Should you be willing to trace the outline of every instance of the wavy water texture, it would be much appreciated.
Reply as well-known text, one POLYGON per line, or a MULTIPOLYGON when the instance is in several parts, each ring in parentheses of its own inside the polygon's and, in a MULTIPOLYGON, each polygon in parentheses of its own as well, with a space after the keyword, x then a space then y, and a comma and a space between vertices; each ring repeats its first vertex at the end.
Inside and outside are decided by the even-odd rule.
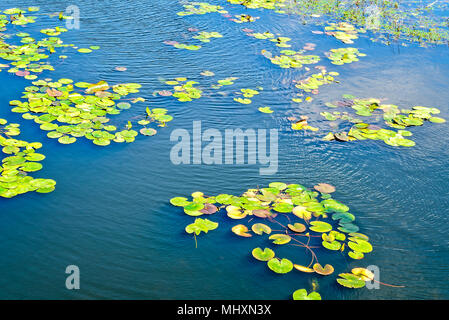
MULTIPOLYGON (((390 47, 361 38, 353 45, 368 55, 349 65, 335 66, 323 55, 327 50, 346 46, 332 37, 312 33, 317 27, 298 23, 298 17, 260 10, 252 10, 222 1, 211 1, 225 7, 232 15, 246 13, 260 17, 255 23, 237 24, 216 13, 183 17, 176 15, 183 7, 176 1, 83 1, 76 1, 81 11, 81 30, 71 30, 60 37, 65 41, 83 47, 98 45, 102 48, 88 55, 78 55, 67 49, 68 60, 44 77, 66 77, 79 81, 139 82, 143 85, 139 95, 147 99, 146 106, 167 108, 174 119, 154 137, 140 138, 130 145, 115 145, 102 149, 87 142, 63 147, 47 137, 36 125, 11 112, 7 101, 19 98, 28 81, 0 72, 0 117, 21 124, 23 139, 43 142, 44 168, 39 174, 57 180, 57 189, 50 195, 29 194, 10 200, 0 199, 0 298, 68 298, 289 299, 291 291, 310 286, 310 278, 298 272, 282 277, 269 273, 263 265, 253 263, 250 253, 253 248, 265 244, 255 239, 244 241, 235 238, 230 231, 232 224, 224 222, 219 229, 199 239, 197 250, 193 239, 184 233, 184 227, 192 221, 167 203, 171 197, 188 195, 199 190, 211 195, 222 193, 239 194, 247 189, 277 181, 301 183, 309 187, 325 181, 337 187, 335 198, 350 206, 363 232, 371 237, 374 250, 362 263, 341 259, 333 265, 337 271, 346 272, 352 267, 374 264, 381 269, 381 281, 407 286, 402 289, 383 287, 379 290, 344 290, 331 278, 319 279, 319 291, 324 299, 404 299, 449 298, 449 291, 444 276, 449 270, 449 214, 449 165, 449 125, 429 124, 411 129, 416 146, 412 148, 395 148, 378 141, 359 141, 350 143, 324 142, 320 139, 331 129, 319 114, 325 102, 338 100, 342 94, 383 98, 404 108, 419 105, 440 108, 442 117, 449 118, 449 61, 447 47, 421 48, 415 45, 404 48, 390 47), (258 165, 175 165, 170 162, 170 132, 180 128, 191 132, 193 120, 201 120, 203 129, 214 128, 224 133, 224 128, 279 128, 279 170, 275 176, 260 176, 258 165), (305 75, 305 69, 280 69, 259 53, 264 49, 278 53, 273 43, 248 37, 242 28, 251 28, 258 32, 270 31, 291 38, 292 49, 299 50, 307 43, 316 43, 316 49, 310 53, 321 56, 319 64, 339 73, 339 83, 323 86, 312 102, 299 104, 290 101, 298 91, 292 83, 305 75), (183 77, 198 81, 205 95, 194 102, 182 103, 173 98, 153 95, 154 91, 171 89, 161 80, 183 77), (204 31, 219 31, 224 38, 213 39, 198 51, 179 50, 164 44, 165 40, 193 43, 191 27, 204 31), (65 290, 65 266, 77 264, 81 271, 81 291, 65 290), (309 116, 309 124, 322 128, 319 132, 291 131, 289 117, 309 116), (264 87, 249 106, 234 102, 235 90, 264 87), (238 77, 234 85, 212 90, 210 85, 230 76, 238 77), (256 110, 261 106, 270 106, 275 113, 264 114, 256 110), (213 70, 215 77, 200 76, 203 70, 213 70), (127 72, 113 71, 116 66, 126 66, 127 72)), ((41 8, 40 14, 64 11, 67 1, 32 1, 41 8)), ((60 24, 57 19, 42 15, 35 24, 23 29, 37 32, 44 27, 60 24)), ((137 104, 116 118, 118 122, 143 113, 144 109, 137 104)), ((30 5, 26 0, 2 0, 2 9, 30 5)), ((310 258, 300 251, 294 258, 299 263, 310 258)))

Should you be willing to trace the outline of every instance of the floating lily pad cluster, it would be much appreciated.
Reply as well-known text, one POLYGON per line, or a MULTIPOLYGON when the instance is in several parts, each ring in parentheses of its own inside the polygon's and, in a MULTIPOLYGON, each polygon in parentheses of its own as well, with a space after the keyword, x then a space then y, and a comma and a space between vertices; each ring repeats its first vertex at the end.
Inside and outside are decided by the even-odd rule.
POLYGON ((270 107, 266 106, 264 107, 259 107, 258 110, 263 113, 270 114, 274 112, 270 107))
MULTIPOLYGON (((14 25, 18 25, 22 26, 26 25, 30 23, 35 23, 35 21, 36 17, 32 16, 26 16, 26 11, 19 8, 10 8, 3 11, 4 15, 0 15, 0 31, 4 31, 5 30, 1 30, 7 25, 5 24, 10 23, 14 25)), ((28 11, 33 12, 38 11, 38 7, 30 7, 28 11)))
POLYGON ((309 125, 307 116, 301 116, 301 119, 297 121, 295 118, 295 122, 292 123, 291 128, 294 130, 303 130, 318 131, 319 129, 315 127, 309 125))
POLYGON ((194 99, 198 99, 202 96, 202 91, 194 86, 199 83, 193 80, 189 80, 186 78, 180 77, 173 80, 169 80, 165 82, 165 84, 173 86, 174 93, 171 95, 176 98, 181 102, 186 102, 191 101, 194 99))
POLYGON ((206 43, 211 41, 209 40, 212 38, 220 38, 224 37, 218 32, 210 32, 202 31, 197 34, 199 35, 193 36, 193 38, 201 41, 206 43))
POLYGON ((37 41, 26 33, 21 33, 17 34, 22 38, 23 45, 11 45, 0 38, 0 58, 11 62, 12 67, 8 69, 8 73, 13 73, 19 76, 23 76, 31 80, 36 79, 36 76, 30 73, 40 73, 45 70, 55 70, 48 62, 41 61, 49 58, 48 53, 54 52, 54 48, 67 46, 69 45, 64 45, 60 39, 54 37, 37 41))
POLYGON ((274 64, 278 65, 282 68, 300 68, 304 65, 313 64, 320 62, 320 57, 316 55, 303 55, 301 51, 297 52, 292 50, 282 50, 280 56, 273 56, 271 52, 262 49, 262 55, 268 59, 274 64))
POLYGON ((321 300, 321 296, 318 292, 314 291, 313 291, 309 293, 308 294, 306 289, 297 289, 293 294, 293 300, 321 300))
POLYGON ((227 86, 235 84, 235 80, 239 79, 237 78, 239 77, 226 77, 228 78, 218 80, 217 83, 218 84, 214 84, 210 87, 213 89, 219 89, 224 86, 227 86))
MULTIPOLYGON (((234 98, 234 101, 238 102, 242 104, 251 104, 252 102, 251 98, 254 96, 259 94, 260 92, 257 90, 251 89, 247 88, 249 89, 241 89, 239 93, 238 91, 237 94, 242 95, 243 95, 243 98, 239 97, 238 98, 234 98)), ((257 89, 262 90, 264 89, 260 87, 257 89)))
POLYGON ((306 92, 311 92, 315 94, 319 93, 318 92, 319 87, 323 85, 332 83, 336 81, 334 77, 339 75, 339 73, 337 72, 328 72, 325 70, 323 70, 319 73, 314 74, 307 78, 303 80, 296 81, 296 83, 295 87, 302 90, 306 92))
MULTIPOLYGON (((218 32, 211 32, 201 31, 195 36, 193 36, 193 38, 200 41, 204 43, 210 42, 211 37, 212 38, 222 38, 223 36, 218 32)), ((196 51, 202 48, 202 46, 200 45, 188 44, 180 43, 176 41, 172 41, 170 40, 168 41, 164 41, 164 44, 172 46, 179 49, 183 49, 192 51, 196 51)))
POLYGON ((242 14, 238 15, 235 15, 235 18, 231 20, 237 23, 242 23, 253 22, 257 20, 258 18, 259 17, 254 17, 248 14, 242 14))
MULTIPOLYGON (((111 141, 120 142, 133 142, 138 133, 131 129, 132 125, 129 121, 124 130, 118 131, 116 126, 108 124, 110 120, 109 115, 118 115, 123 110, 130 109, 131 103, 120 100, 132 93, 139 93, 140 84, 132 83, 109 85, 105 80, 94 84, 83 82, 73 83, 72 79, 60 79, 56 82, 41 80, 32 82, 33 86, 26 87, 23 97, 26 101, 15 100, 10 102, 13 112, 20 113, 24 119, 31 120, 39 124, 41 130, 48 131, 47 137, 57 139, 62 144, 71 144, 77 141, 77 138, 84 137, 90 140, 97 145, 104 146, 109 145, 111 141)), ((151 112, 146 115, 148 121, 163 125, 172 119, 159 109, 155 112, 151 112)), ((136 102, 142 101, 141 97, 131 101, 136 102)))
POLYGON ((275 42, 278 47, 286 48, 291 47, 291 45, 287 43, 291 40, 291 38, 285 37, 277 37, 270 40, 271 42, 275 42))
POLYGON ((352 24, 345 22, 342 22, 338 23, 331 23, 327 26, 325 28, 326 32, 324 32, 328 35, 332 35, 332 36, 346 44, 351 44, 355 42, 353 40, 358 38, 358 32, 363 32, 363 29, 359 30, 352 25, 352 24))
POLYGON ((334 121, 338 119, 355 123, 359 123, 363 122, 361 119, 353 117, 347 112, 342 112, 336 111, 332 112, 324 111, 319 114, 322 116, 327 120, 330 121, 334 121))
POLYGON ((190 44, 190 45, 182 43, 180 43, 176 41, 171 41, 164 41, 164 44, 172 46, 179 49, 183 49, 191 51, 196 51, 202 48, 202 46, 200 45, 194 45, 190 44))
POLYGON ((447 20, 445 16, 432 11, 448 5, 444 2, 436 1, 431 3, 414 1, 414 9, 407 6, 408 2, 397 0, 371 0, 359 1, 353 5, 346 5, 347 2, 336 0, 303 0, 299 1, 253 0, 227 0, 231 3, 243 5, 251 9, 262 8, 274 10, 279 13, 296 14, 302 17, 303 23, 311 22, 315 24, 326 24, 331 19, 339 22, 329 24, 326 33, 334 36, 346 43, 350 43, 357 38, 358 33, 365 33, 367 28, 375 32, 370 39, 374 41, 379 41, 388 45, 401 40, 403 46, 405 41, 419 42, 423 45, 430 43, 445 44, 449 39, 447 20), (322 17, 324 19, 316 19, 322 17))
POLYGON ((5 119, 0 119, 0 145, 2 148, 2 162, 0 168, 0 197, 7 198, 11 198, 24 193, 30 192, 47 193, 51 192, 55 189, 56 181, 49 179, 33 178, 29 173, 38 171, 42 169, 42 165, 40 161, 44 160, 45 156, 35 151, 42 147, 42 143, 34 142, 31 143, 13 138, 14 137, 20 135, 20 131, 19 124, 9 124, 5 119))
POLYGON ((228 0, 229 3, 234 4, 244 5, 246 7, 252 9, 258 9, 260 8, 272 10, 277 10, 285 6, 285 4, 286 0, 244 0, 246 1, 238 0, 228 0))
POLYGON ((338 275, 339 277, 337 280, 338 283, 343 286, 349 288, 360 288, 365 287, 367 281, 375 281, 375 277, 373 273, 369 270, 364 268, 353 268, 350 273, 342 273, 338 275))
POLYGON ((204 2, 190 2, 188 3, 183 5, 184 9, 184 11, 178 12, 177 15, 181 16, 198 15, 202 15, 204 14, 216 12, 221 13, 227 13, 227 11, 223 9, 224 8, 218 5, 214 5, 204 2))
MULTIPOLYGON (((5 40, 12 35, 6 35, 0 38, 0 58, 10 62, 12 66, 5 64, 0 64, 0 71, 4 68, 9 68, 7 71, 30 80, 38 79, 36 74, 48 70, 53 71, 54 67, 47 61, 49 55, 56 52, 55 48, 68 47, 74 47, 74 44, 64 44, 62 40, 56 36, 68 31, 66 28, 58 27, 41 29, 41 33, 50 37, 38 40, 32 37, 27 32, 18 32, 14 35, 19 37, 22 45, 12 45, 5 40)), ((25 17, 25 11, 17 8, 4 10, 5 15, 0 15, 0 31, 5 31, 8 24, 25 26, 24 25, 35 22, 35 17, 25 17)), ((77 50, 82 53, 88 53, 100 47, 91 45, 90 49, 84 48, 77 50)), ((29 7, 29 12, 37 11, 38 7, 29 7)), ((65 59, 67 56, 60 55, 59 59, 65 59)))
MULTIPOLYGON (((206 233, 217 228, 219 224, 209 219, 214 215, 226 216, 231 221, 238 219, 239 223, 230 228, 233 233, 242 238, 265 237, 271 243, 273 248, 284 245, 303 249, 310 253, 311 260, 308 264, 300 262, 296 263, 282 256, 277 256, 274 249, 267 247, 263 249, 259 247, 252 250, 251 254, 255 259, 266 263, 268 269, 279 274, 284 274, 295 270, 305 273, 313 273, 325 276, 334 274, 334 267, 329 264, 321 265, 317 254, 322 250, 326 250, 344 253, 352 259, 360 260, 374 249, 366 235, 359 233, 359 228, 355 222, 355 216, 349 212, 349 207, 333 198, 331 194, 335 191, 335 187, 325 183, 321 183, 315 186, 315 191, 298 184, 287 184, 280 182, 272 182, 268 187, 248 190, 240 196, 236 196, 228 194, 220 194, 216 196, 206 196, 201 192, 194 192, 190 200, 185 197, 176 197, 169 200, 172 205, 182 208, 185 214, 196 217, 195 221, 186 227, 186 232, 198 235, 202 232, 206 233), (207 219, 197 218, 206 215, 207 219)), ((294 295, 298 298, 308 297, 307 293, 297 291, 294 295)), ((356 269, 355 276, 360 276, 361 269, 356 269)), ((338 281, 342 286, 351 287, 344 282, 338 281)), ((339 275, 344 278, 343 274, 339 275)))
POLYGON ((382 115, 386 125, 399 130, 398 131, 382 128, 376 125, 366 123, 360 119, 351 117, 348 113, 343 113, 343 117, 338 113, 323 112, 322 115, 327 119, 333 121, 339 119, 349 121, 355 123, 348 132, 330 133, 323 138, 327 141, 335 140, 346 142, 346 141, 365 140, 382 140, 387 144, 393 146, 400 146, 411 147, 415 145, 415 141, 405 138, 412 136, 412 132, 405 130, 407 127, 420 126, 427 121, 435 123, 444 123, 445 119, 434 115, 441 113, 438 109, 431 107, 415 106, 410 109, 399 109, 398 106, 390 104, 382 104, 380 99, 371 98, 363 99, 358 99, 350 95, 344 95, 346 99, 335 104, 331 103, 325 104, 330 107, 349 107, 356 111, 357 115, 365 117, 376 116, 382 115))
POLYGON ((257 39, 274 39, 275 37, 276 36, 272 33, 267 31, 268 32, 260 33, 247 33, 247 35, 253 37, 257 39))
POLYGON ((367 55, 363 53, 360 53, 358 49, 354 48, 339 48, 337 49, 331 49, 327 54, 328 58, 332 61, 332 64, 338 65, 342 65, 346 63, 351 63, 355 61, 359 61, 358 57, 363 57, 367 55))
POLYGON ((224 79, 218 80, 218 84, 222 86, 227 85, 233 85, 235 80, 239 79, 236 77, 229 77, 224 79))
POLYGON ((273 33, 266 31, 268 32, 260 33, 247 33, 247 35, 253 37, 257 39, 267 39, 271 41, 272 42, 276 43, 276 46, 284 48, 288 48, 292 46, 287 42, 291 41, 291 38, 281 36, 277 36, 277 38, 273 33))

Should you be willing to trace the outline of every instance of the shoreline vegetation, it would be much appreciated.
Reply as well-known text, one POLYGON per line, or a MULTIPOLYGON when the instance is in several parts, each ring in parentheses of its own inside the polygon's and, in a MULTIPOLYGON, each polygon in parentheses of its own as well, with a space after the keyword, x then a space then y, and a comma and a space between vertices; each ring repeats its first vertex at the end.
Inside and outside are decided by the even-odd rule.
POLYGON ((263 8, 286 14, 295 14, 301 16, 301 23, 325 24, 329 22, 346 22, 373 32, 371 40, 381 42, 388 45, 400 41, 418 42, 422 45, 428 43, 449 45, 449 17, 439 16, 440 12, 448 7, 448 3, 437 1, 432 2, 424 1, 381 0, 265 0, 226 0, 232 4, 239 4, 250 9, 263 8), (411 3, 414 7, 410 8, 411 3))

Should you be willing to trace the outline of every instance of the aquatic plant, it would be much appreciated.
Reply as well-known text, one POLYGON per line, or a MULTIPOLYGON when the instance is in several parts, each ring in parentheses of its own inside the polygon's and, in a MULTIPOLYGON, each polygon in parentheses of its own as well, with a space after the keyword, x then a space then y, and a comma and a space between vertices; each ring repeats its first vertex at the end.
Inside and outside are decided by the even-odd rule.
POLYGON ((204 2, 189 2, 183 5, 185 11, 178 12, 177 15, 181 16, 198 15, 202 15, 204 14, 217 12, 220 13, 227 13, 227 11, 223 9, 224 8, 218 5, 212 5, 208 3, 204 2))
POLYGON ((339 48, 337 49, 331 49, 330 52, 326 53, 328 57, 332 62, 332 64, 338 65, 342 65, 346 63, 351 63, 355 61, 359 61, 358 57, 362 57, 367 55, 363 53, 360 53, 358 49, 354 48, 339 48))
POLYGON ((259 17, 254 17, 248 14, 241 14, 239 15, 235 15, 235 18, 231 20, 237 23, 242 23, 253 22, 257 20, 258 18, 259 17))
POLYGON ((291 128, 294 130, 303 130, 318 131, 319 129, 308 124, 308 117, 306 116, 301 116, 301 119, 292 123, 291 128))
POLYGON ((354 26, 346 22, 341 22, 339 23, 331 23, 327 26, 325 28, 325 34, 333 36, 337 39, 341 41, 346 44, 351 44, 355 42, 353 40, 358 38, 358 32, 364 32, 364 29, 361 29, 357 30, 354 26))
MULTIPOLYGON (((234 101, 244 104, 248 104, 252 103, 252 100, 249 98, 253 98, 252 97, 259 94, 259 91, 252 89, 248 89, 241 89, 240 92, 236 92, 237 95, 243 95, 244 98, 239 97, 235 98, 234 97, 234 101)), ((264 89, 260 87, 257 89, 262 90, 264 89)))
POLYGON ((321 113, 327 120, 334 121, 338 119, 350 122, 355 123, 348 132, 328 133, 323 140, 328 141, 334 140, 343 142, 359 140, 381 140, 391 146, 398 146, 411 147, 416 144, 413 140, 405 138, 412 136, 412 132, 405 130, 407 127, 420 126, 427 121, 434 123, 444 123, 445 119, 434 115, 440 113, 439 109, 431 107, 415 106, 410 109, 399 109, 398 106, 390 104, 382 104, 380 99, 373 98, 363 99, 358 99, 350 95, 344 95, 345 100, 334 103, 327 103, 327 107, 340 107, 350 108, 356 111, 355 114, 364 117, 378 116, 382 115, 384 121, 387 126, 400 130, 397 131, 383 128, 372 124, 366 123, 366 121, 351 116, 346 112, 342 114, 337 112, 332 113, 326 112, 321 113), (376 114, 377 110, 381 112, 376 114))
POLYGON ((164 44, 172 46, 178 49, 183 49, 191 51, 196 51, 202 48, 202 46, 200 45, 190 45, 182 43, 180 43, 176 41, 164 41, 164 44))
POLYGON ((336 0, 303 0, 299 1, 279 0, 228 0, 228 2, 245 6, 252 9, 263 8, 286 14, 296 14, 302 18, 302 24, 310 21, 314 24, 326 24, 328 28, 327 33, 336 37, 346 43, 350 43, 357 38, 358 33, 364 33, 367 28, 373 33, 372 41, 379 41, 388 45, 398 41, 417 42, 424 44, 429 43, 444 44, 449 42, 449 33, 447 21, 447 17, 432 15, 432 11, 439 6, 445 6, 444 2, 435 1, 430 4, 424 2, 420 4, 415 2, 415 8, 406 7, 407 3, 399 0, 368 0, 351 2, 336 0), (337 21, 329 25, 328 21, 332 19, 337 21))
POLYGON ((179 77, 171 81, 170 79, 164 83, 173 87, 174 93, 171 95, 176 98, 181 102, 186 102, 191 101, 194 99, 198 99, 202 96, 202 91, 194 86, 199 83, 197 82, 183 77, 179 77))
POLYGON ((279 56, 275 56, 270 52, 266 50, 262 50, 261 52, 263 56, 270 60, 274 64, 278 65, 282 68, 300 68, 304 65, 317 63, 320 61, 320 57, 315 55, 302 55, 303 51, 283 50, 281 51, 279 56))
POLYGON ((0 197, 7 198, 11 198, 28 192, 49 193, 55 189, 56 182, 51 179, 33 178, 29 173, 38 171, 42 169, 41 161, 45 159, 45 155, 35 152, 43 146, 38 142, 31 143, 13 138, 20 135, 20 124, 8 123, 6 119, 0 119, 0 145, 2 148, 2 163, 0 167, 0 197))
MULTIPOLYGON (((13 112, 20 113, 24 119, 31 120, 40 125, 41 130, 48 131, 47 137, 58 140, 60 144, 71 144, 77 141, 77 138, 84 137, 90 140, 95 144, 101 146, 109 145, 111 141, 118 142, 133 142, 138 133, 133 129, 130 120, 126 125, 124 130, 119 131, 116 126, 108 124, 110 120, 109 115, 117 115, 131 107, 130 103, 122 100, 130 94, 139 92, 140 84, 132 83, 110 85, 103 80, 96 83, 79 82, 75 83, 70 79, 60 79, 56 81, 39 80, 32 82, 33 86, 26 87, 23 96, 27 101, 14 100, 10 102, 13 112)), ((167 110, 163 109, 148 110, 139 124, 144 126, 142 135, 151 135, 146 126, 152 122, 156 123, 160 126, 165 126, 166 122, 171 121, 172 117, 166 114, 167 110)), ((129 99, 133 103, 142 102, 142 98, 129 99)))
POLYGON ((236 82, 233 82, 239 78, 235 77, 228 77, 224 79, 222 79, 217 81, 218 85, 214 85, 216 86, 213 88, 217 89, 221 87, 222 86, 232 85, 236 82))
POLYGON ((284 48, 292 47, 291 46, 288 42, 291 41, 291 38, 280 36, 276 36, 272 33, 267 31, 263 33, 253 33, 249 32, 245 34, 256 39, 267 39, 271 41, 272 42, 276 43, 276 46, 284 48))
POLYGON ((232 4, 236 4, 243 5, 248 8, 255 9, 263 8, 266 9, 273 10, 277 10, 283 7, 284 7, 284 2, 286 2, 286 0, 227 0, 232 4))
POLYGON ((293 300, 321 300, 321 295, 317 292, 313 291, 309 293, 307 293, 306 289, 297 289, 293 294, 293 300))
POLYGON ((264 107, 259 107, 258 109, 260 112, 269 114, 274 112, 270 107, 266 106, 264 107))
POLYGON ((202 31, 197 34, 199 35, 193 36, 193 38, 201 41, 202 42, 210 42, 210 39, 213 38, 220 38, 224 37, 218 32, 210 32, 202 31))
MULTIPOLYGON (((17 32, 14 35, 19 38, 22 45, 13 45, 5 40, 14 36, 9 34, 3 34, 0 38, 0 58, 10 62, 12 66, 3 64, 0 67, 0 71, 4 68, 9 68, 8 72, 27 79, 32 80, 38 79, 36 74, 41 73, 46 70, 54 71, 54 67, 47 61, 51 54, 55 53, 57 48, 68 47, 77 48, 72 44, 64 44, 62 40, 57 36, 64 32, 68 31, 65 27, 58 27, 51 28, 44 28, 39 32, 50 37, 38 40, 25 32, 17 32)), ((0 32, 7 31, 7 25, 19 25, 24 26, 30 23, 34 23, 36 17, 27 17, 24 10, 17 8, 13 8, 2 11, 6 14, 0 14, 0 32)), ((92 46, 89 48, 81 48, 76 50, 81 53, 89 53, 100 48, 97 46, 92 46)), ((37 11, 38 7, 31 7, 27 9, 31 12, 37 11)), ((58 57, 63 61, 67 56, 62 55, 58 57)))
MULTIPOLYGON (((328 276, 334 273, 334 267, 329 264, 322 265, 318 257, 319 253, 325 250, 344 253, 352 259, 360 260, 373 250, 369 237, 359 232, 359 227, 355 222, 355 216, 349 212, 349 207, 333 198, 331 194, 335 191, 335 187, 325 183, 316 184, 315 192, 299 184, 288 184, 281 182, 271 182, 268 187, 253 189, 249 189, 241 195, 220 194, 216 196, 207 196, 200 192, 193 193, 191 201, 185 197, 174 197, 169 202, 174 206, 182 208, 185 214, 196 217, 204 215, 210 216, 219 215, 221 220, 239 220, 240 223, 231 227, 231 231, 240 238, 266 237, 272 242, 273 246, 286 246, 294 248, 302 248, 310 253, 310 262, 294 262, 287 258, 278 256, 273 249, 256 247, 252 250, 251 255, 258 261, 265 263, 268 269, 277 274, 286 274, 294 270, 308 274, 318 274, 322 276, 328 276)), ((373 280, 367 270, 362 268, 355 268, 351 277, 341 273, 337 282, 346 287, 356 288, 361 287, 359 281, 373 280)), ((199 235, 201 231, 207 232, 218 227, 218 223, 207 219, 196 218, 195 222, 186 227, 186 233, 199 235)), ((294 298, 301 299, 317 299, 321 297, 316 293, 309 294, 303 289, 295 291, 294 298)))
POLYGON ((312 75, 303 80, 294 81, 296 82, 295 87, 302 90, 307 93, 311 92, 317 95, 319 87, 323 85, 332 83, 337 82, 334 77, 339 75, 339 73, 331 71, 332 72, 327 72, 326 69, 321 69, 321 72, 312 75))

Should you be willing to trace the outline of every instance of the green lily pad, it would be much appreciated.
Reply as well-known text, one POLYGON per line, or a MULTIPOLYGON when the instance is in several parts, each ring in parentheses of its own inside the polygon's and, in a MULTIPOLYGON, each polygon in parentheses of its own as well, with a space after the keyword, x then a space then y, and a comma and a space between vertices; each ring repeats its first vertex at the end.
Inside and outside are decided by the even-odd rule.
POLYGON ((290 242, 291 241, 291 237, 289 235, 283 234, 274 234, 269 237, 269 239, 274 241, 272 242, 275 244, 282 245, 290 242))
POLYGON ((293 263, 289 260, 284 258, 282 259, 274 258, 269 260, 267 264, 270 269, 275 272, 280 274, 284 274, 290 272, 293 268, 293 263))
POLYGON ((252 229, 253 232, 259 235, 266 234, 270 234, 271 232, 271 228, 268 226, 264 224, 260 223, 257 223, 253 225, 251 229, 252 229))
POLYGON ((212 230, 214 230, 218 227, 218 223, 211 221, 207 219, 196 218, 194 223, 193 223, 189 225, 185 228, 185 231, 190 234, 194 233, 198 235, 202 232, 207 233, 212 230))
POLYGON ((320 233, 328 232, 332 230, 332 225, 331 225, 328 223, 321 221, 313 221, 311 222, 310 223, 311 227, 309 229, 316 232, 322 232, 320 233))
POLYGON ((274 251, 269 248, 265 248, 262 252, 262 249, 260 248, 256 248, 252 250, 252 253, 253 257, 260 261, 268 261, 272 259, 275 255, 274 251))
POLYGON ((342 273, 338 276, 341 277, 337 279, 337 282, 341 285, 348 288, 361 288, 365 286, 366 282, 362 280, 360 276, 357 276, 351 273, 342 273))
POLYGON ((298 289, 300 290, 296 290, 293 294, 293 300, 321 300, 321 297, 319 293, 314 291, 308 294, 306 290, 304 289, 298 289))
POLYGON ((175 197, 171 199, 170 198, 170 203, 175 206, 184 207, 190 204, 190 203, 187 198, 183 197, 175 197))

